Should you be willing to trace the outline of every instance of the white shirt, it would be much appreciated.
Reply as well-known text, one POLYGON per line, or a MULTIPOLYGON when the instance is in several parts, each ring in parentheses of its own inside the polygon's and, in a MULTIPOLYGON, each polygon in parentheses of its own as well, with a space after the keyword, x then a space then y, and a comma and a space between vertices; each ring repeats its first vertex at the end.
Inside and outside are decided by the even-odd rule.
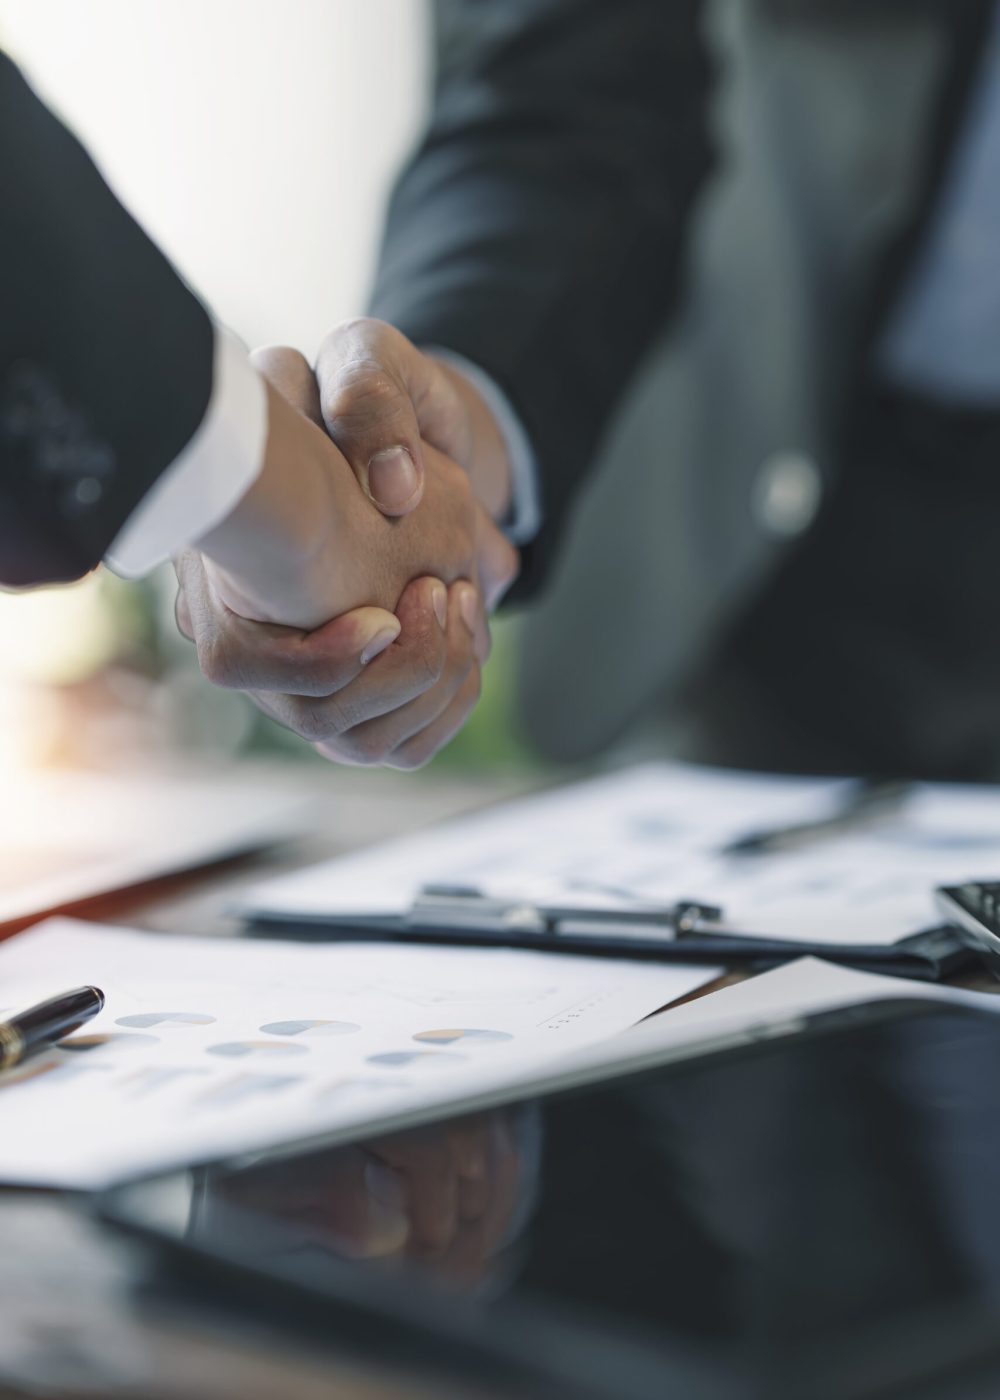
POLYGON ((237 338, 222 327, 216 327, 213 366, 213 387, 206 413, 194 436, 139 503, 111 545, 105 561, 114 572, 126 578, 138 578, 201 538, 228 516, 256 480, 262 468, 267 436, 267 407, 265 386, 237 338))

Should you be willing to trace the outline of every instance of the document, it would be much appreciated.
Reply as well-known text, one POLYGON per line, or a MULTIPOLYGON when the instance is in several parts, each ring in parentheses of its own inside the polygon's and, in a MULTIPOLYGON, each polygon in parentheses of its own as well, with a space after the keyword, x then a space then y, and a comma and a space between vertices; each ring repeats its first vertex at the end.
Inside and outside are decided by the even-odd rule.
POLYGON ((1000 787, 917 785, 896 811, 869 825, 819 837, 798 849, 764 855, 726 855, 726 846, 750 832, 818 819, 838 809, 848 788, 843 781, 754 775, 666 763, 645 765, 506 804, 451 824, 271 881, 252 890, 243 909, 249 916, 351 923, 403 917, 422 885, 429 882, 470 886, 497 897, 608 910, 668 906, 686 899, 724 907, 726 925, 739 932, 846 942, 888 943, 941 922, 931 897, 934 885, 1000 877, 1000 787))
POLYGON ((996 993, 975 991, 938 984, 914 984, 911 980, 858 971, 811 958, 802 958, 671 1009, 668 1014, 651 1018, 599 1048, 584 1047, 558 1063, 558 1074, 564 1082, 608 1076, 662 1062, 674 1052, 680 1054, 774 1038, 782 1029, 793 1035, 803 1027, 806 1018, 826 1012, 878 1002, 901 1000, 931 1004, 948 1003, 1000 1015, 1000 982, 996 993))
POLYGON ((715 976, 714 968, 672 968, 513 951, 422 948, 372 943, 323 945, 257 940, 212 940, 143 933, 57 918, 13 938, 0 947, 0 1018, 78 984, 95 984, 106 993, 106 1009, 58 1046, 0 1075, 0 1178, 2 1182, 65 1187, 97 1187, 158 1166, 183 1164, 411 1113, 441 1102, 482 1094, 506 1081, 532 1076, 569 1052, 612 1037, 715 976))

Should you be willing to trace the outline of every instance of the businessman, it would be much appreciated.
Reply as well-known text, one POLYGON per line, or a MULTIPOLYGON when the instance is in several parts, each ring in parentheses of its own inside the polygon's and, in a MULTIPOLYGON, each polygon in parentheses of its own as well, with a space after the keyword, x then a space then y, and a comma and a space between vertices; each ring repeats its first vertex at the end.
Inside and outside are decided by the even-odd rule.
POLYGON ((5 192, 0 241, 0 584, 26 586, 76 578, 105 558, 124 575, 138 575, 177 554, 183 593, 179 619, 198 642, 201 665, 211 679, 252 689, 259 704, 342 760, 416 766, 447 740, 473 704, 488 646, 486 612, 509 581, 515 565, 511 548, 475 500, 467 476, 432 447, 416 446, 422 474, 401 499, 381 493, 384 515, 373 503, 382 463, 365 463, 361 485, 325 433, 281 394, 281 373, 260 358, 261 375, 232 337, 219 327, 110 192, 80 145, 41 103, 9 60, 0 53, 0 178, 5 192))
POLYGON ((1000 506, 1000 41, 996 0, 747 0, 723 7, 696 0, 511 0, 503 5, 437 0, 437 91, 428 130, 394 191, 372 305, 375 319, 336 330, 315 366, 326 426, 351 461, 426 438, 456 458, 522 550, 522 597, 543 581, 624 393, 656 350, 659 370, 649 416, 657 435, 634 441, 601 488, 586 543, 567 566, 575 591, 544 642, 549 680, 533 724, 557 748, 565 734, 584 733, 594 747, 665 696, 686 718, 689 756, 771 767, 977 779, 1000 776, 1000 606, 993 537, 1000 506))

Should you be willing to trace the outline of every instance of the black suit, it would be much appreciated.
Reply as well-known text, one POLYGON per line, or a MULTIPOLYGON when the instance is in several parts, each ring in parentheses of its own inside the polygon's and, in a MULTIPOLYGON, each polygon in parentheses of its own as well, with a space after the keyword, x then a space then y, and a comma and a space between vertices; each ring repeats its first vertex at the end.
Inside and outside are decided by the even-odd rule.
POLYGON ((110 191, 84 150, 38 99, 12 63, 0 53, 0 180, 3 190, 0 237, 0 584, 21 585, 75 578, 96 565, 135 506, 197 430, 211 396, 214 333, 206 311, 110 191))
POLYGON ((480 364, 509 395, 527 427, 541 467, 546 526, 536 545, 525 551, 519 591, 535 583, 614 405, 677 299, 688 216, 711 160, 704 101, 711 75, 699 33, 700 0, 506 0, 502 3, 440 3, 437 96, 431 127, 393 196, 372 311, 397 325, 418 344, 441 344, 480 364))
MULTIPOLYGON (((419 343, 456 350, 492 374, 525 422, 538 462, 546 527, 525 561, 520 593, 537 586, 622 391, 679 303, 691 215, 714 160, 709 130, 714 77, 702 25, 709 8, 698 0, 438 0, 438 80, 430 128, 394 192, 372 308, 419 343)), ((1000 651, 988 643, 1000 627, 1000 592, 993 541, 1000 512, 1000 412, 947 412, 892 392, 872 377, 873 351, 933 214, 996 6, 985 0, 749 0, 742 8, 770 16, 775 31, 849 49, 852 32, 925 20, 934 33, 942 75, 920 134, 916 193, 883 249, 852 326, 843 382, 836 385, 837 412, 824 510, 770 578, 732 601, 726 627, 713 636, 703 675, 679 678, 696 696, 691 708, 713 728, 686 756, 750 765, 836 771, 899 771, 931 777, 1000 777, 1000 651)), ((719 413, 726 412, 726 385, 719 385, 719 413)))

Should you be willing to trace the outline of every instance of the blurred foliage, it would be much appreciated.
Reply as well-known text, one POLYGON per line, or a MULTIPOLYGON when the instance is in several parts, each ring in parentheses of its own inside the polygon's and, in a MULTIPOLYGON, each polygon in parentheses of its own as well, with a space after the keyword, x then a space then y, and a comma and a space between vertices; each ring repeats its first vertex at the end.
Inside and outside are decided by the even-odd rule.
POLYGON ((537 767, 542 762, 519 731, 516 714, 515 692, 519 619, 501 617, 492 623, 493 650, 483 676, 483 687, 480 701, 462 730, 431 764, 431 768, 537 767))
MULTIPOLYGON (((244 695, 210 686, 199 674, 194 648, 177 631, 174 616, 175 587, 172 570, 164 569, 141 583, 127 583, 102 569, 72 587, 0 597, 5 647, 0 662, 0 701, 18 706, 17 744, 27 751, 32 728, 34 748, 54 761, 111 763, 144 754, 280 755, 290 761, 324 763, 310 746, 265 717, 244 695)), ((463 729, 428 767, 437 772, 537 770, 541 762, 517 730, 515 692, 519 623, 514 617, 494 621, 492 655, 484 671, 481 699, 463 729)))

